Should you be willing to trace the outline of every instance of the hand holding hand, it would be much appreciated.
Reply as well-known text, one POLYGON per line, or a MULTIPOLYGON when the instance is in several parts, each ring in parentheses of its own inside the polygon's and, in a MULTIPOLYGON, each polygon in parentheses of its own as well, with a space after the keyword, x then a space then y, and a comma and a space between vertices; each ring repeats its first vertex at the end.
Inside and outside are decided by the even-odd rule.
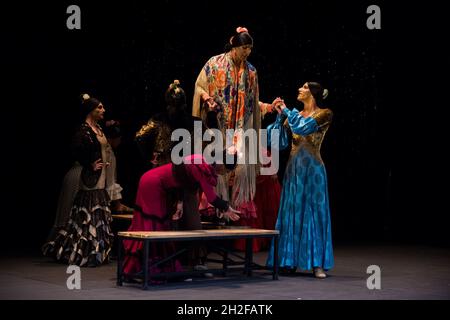
POLYGON ((216 102, 211 98, 209 98, 209 99, 205 101, 207 102, 209 111, 217 111, 218 106, 216 102))
POLYGON ((282 110, 286 107, 284 103, 284 100, 279 97, 277 97, 273 102, 274 109, 279 113, 277 114, 281 114, 282 110))
POLYGON ((206 102, 208 106, 208 111, 216 111, 218 109, 218 105, 217 104, 214 100, 213 98, 206 94, 205 93, 202 97, 205 103, 206 102))

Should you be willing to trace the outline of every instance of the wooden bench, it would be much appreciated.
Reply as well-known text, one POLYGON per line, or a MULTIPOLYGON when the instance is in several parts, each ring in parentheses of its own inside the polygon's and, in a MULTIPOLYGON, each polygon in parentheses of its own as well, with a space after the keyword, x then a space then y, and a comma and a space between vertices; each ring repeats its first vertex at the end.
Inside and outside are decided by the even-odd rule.
MULTIPOLYGON (((251 227, 242 226, 238 226, 240 227, 225 225, 212 222, 202 221, 201 224, 203 229, 223 229, 244 228, 249 228, 251 227)), ((131 223, 133 216, 133 214, 117 214, 113 213, 112 216, 113 220, 124 221, 131 223)))
MULTIPOLYGON (((226 229, 195 230, 189 231, 135 231, 119 232, 118 237, 119 241, 117 261, 118 262, 117 271, 117 285, 122 287, 124 278, 123 267, 123 239, 129 239, 139 241, 143 241, 143 250, 142 273, 133 276, 143 280, 143 289, 147 289, 149 280, 154 277, 149 272, 150 267, 157 265, 174 258, 182 253, 182 250, 150 266, 149 263, 149 252, 151 242, 195 241, 207 241, 210 246, 213 240, 246 239, 246 248, 244 260, 244 273, 248 276, 252 276, 252 269, 268 269, 265 267, 259 266, 253 263, 253 257, 252 244, 253 238, 262 238, 266 237, 273 238, 274 242, 274 256, 272 272, 272 276, 273 280, 278 280, 278 251, 277 253, 278 243, 279 231, 275 230, 271 230, 247 228, 230 228, 226 229)), ((223 252, 222 269, 211 269, 202 272, 218 273, 227 274, 229 260, 228 255, 230 251, 224 248, 220 248, 223 252)), ((170 273, 166 274, 159 274, 156 276, 167 275, 178 275, 181 273, 170 273)), ((185 272, 183 274, 197 274, 200 272, 185 272)))
POLYGON ((131 222, 132 218, 133 218, 133 214, 114 214, 113 212, 112 217, 114 221, 114 219, 121 220, 126 220, 131 222))

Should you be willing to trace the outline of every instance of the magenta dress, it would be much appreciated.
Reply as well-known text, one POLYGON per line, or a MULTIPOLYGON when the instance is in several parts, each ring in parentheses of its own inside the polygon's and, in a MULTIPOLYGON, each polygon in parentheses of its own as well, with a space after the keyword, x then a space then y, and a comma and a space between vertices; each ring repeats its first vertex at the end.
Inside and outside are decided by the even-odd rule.
MULTIPOLYGON (((183 184, 174 177, 171 163, 147 171, 140 179, 136 200, 136 204, 131 225, 128 231, 158 231, 171 230, 171 217, 176 209, 167 207, 167 194, 170 189, 183 188, 183 184)), ((185 158, 185 162, 188 163, 187 160, 201 159, 202 163, 198 164, 184 164, 185 171, 190 180, 197 183, 205 194, 209 202, 220 209, 224 209, 228 207, 228 203, 220 199, 215 192, 214 189, 217 183, 217 178, 214 167, 206 163, 201 155, 193 155, 185 158)), ((141 271, 143 241, 124 240, 125 257, 124 264, 124 272, 127 274, 133 274, 141 271)), ((151 246, 150 257, 150 264, 167 257, 174 252, 174 243, 158 243, 151 246)), ((164 264, 160 267, 151 269, 150 273, 182 271, 181 264, 176 260, 164 264)))

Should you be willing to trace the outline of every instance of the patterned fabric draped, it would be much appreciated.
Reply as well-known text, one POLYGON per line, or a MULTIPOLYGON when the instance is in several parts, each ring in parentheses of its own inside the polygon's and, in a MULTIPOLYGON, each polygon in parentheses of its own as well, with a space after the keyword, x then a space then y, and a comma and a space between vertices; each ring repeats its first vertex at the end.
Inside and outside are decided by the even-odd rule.
POLYGON ((197 79, 193 104, 193 115, 200 117, 204 120, 207 113, 201 105, 201 94, 207 94, 214 99, 221 109, 217 114, 219 129, 222 133, 224 143, 231 142, 238 148, 238 158, 241 154, 240 161, 245 163, 239 165, 230 173, 221 175, 219 185, 232 186, 231 196, 226 187, 219 191, 224 199, 231 199, 232 205, 242 211, 241 217, 256 217, 256 208, 253 201, 256 188, 256 178, 259 168, 257 164, 249 164, 250 147, 259 146, 259 136, 252 144, 242 138, 242 133, 249 129, 254 129, 258 134, 261 124, 261 111, 259 105, 259 94, 257 70, 247 61, 241 69, 235 67, 228 52, 209 59, 201 71, 197 79), (226 129, 235 129, 234 135, 227 136, 226 129))
POLYGON ((212 97, 218 98, 223 109, 222 118, 220 122, 224 123, 226 128, 244 129, 244 123, 247 122, 257 104, 256 100, 258 89, 257 75, 256 70, 248 61, 245 68, 240 69, 237 73, 228 54, 221 54, 210 59, 204 67, 205 72, 208 79, 208 94, 212 97))

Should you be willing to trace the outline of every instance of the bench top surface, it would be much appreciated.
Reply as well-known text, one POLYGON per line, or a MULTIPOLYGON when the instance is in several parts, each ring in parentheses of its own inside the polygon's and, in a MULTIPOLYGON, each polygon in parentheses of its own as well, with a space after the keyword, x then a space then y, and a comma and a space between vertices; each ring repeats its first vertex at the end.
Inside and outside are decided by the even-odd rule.
MULTIPOLYGON (((223 229, 243 228, 251 228, 248 226, 242 226, 224 225, 212 222, 203 221, 202 220, 201 225, 206 228, 223 229)), ((121 220, 126 220, 131 221, 133 217, 133 214, 112 214, 112 218, 114 219, 121 220)))
POLYGON ((118 232, 118 235, 122 237, 127 237, 149 239, 165 239, 188 238, 205 238, 212 237, 210 238, 219 237, 236 236, 243 235, 241 236, 264 235, 278 235, 280 231, 276 230, 257 229, 249 228, 243 229, 225 229, 203 230, 177 231, 128 231, 118 232))
POLYGON ((115 219, 121 219, 128 220, 132 220, 133 216, 133 214, 112 214, 112 218, 115 219))
MULTIPOLYGON (((113 213, 112 216, 113 219, 117 219, 132 220, 133 218, 133 214, 117 214, 113 213)), ((204 225, 212 225, 214 226, 218 224, 212 222, 208 222, 202 221, 201 224, 204 225)))

